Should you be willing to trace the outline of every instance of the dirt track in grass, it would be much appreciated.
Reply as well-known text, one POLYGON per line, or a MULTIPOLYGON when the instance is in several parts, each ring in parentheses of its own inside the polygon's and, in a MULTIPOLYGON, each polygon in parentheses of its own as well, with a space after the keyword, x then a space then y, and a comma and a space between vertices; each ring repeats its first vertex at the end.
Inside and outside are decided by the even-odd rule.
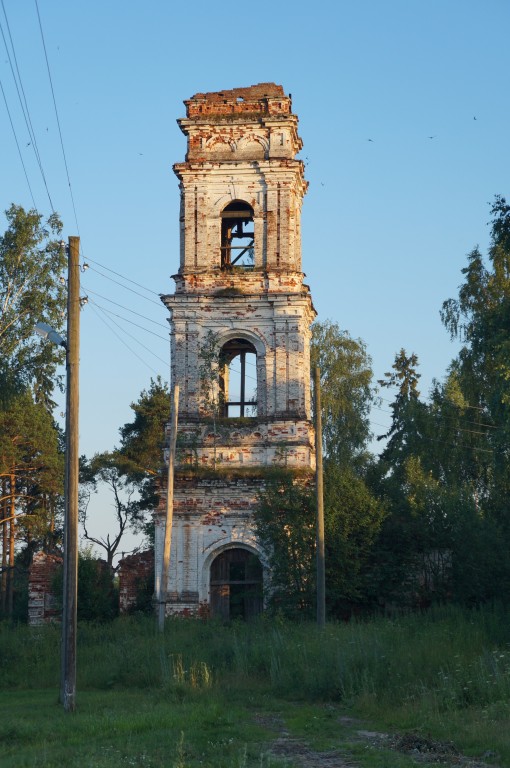
MULTIPOLYGON (((392 734, 364 729, 362 721, 347 717, 339 717, 339 726, 348 731, 348 737, 341 740, 352 745, 359 744, 372 752, 372 765, 376 765, 373 754, 379 751, 387 753, 393 752, 408 756, 417 765, 425 766, 433 765, 445 768, 497 768, 496 764, 473 759, 460 754, 451 743, 434 740, 415 732, 392 734)), ((348 747, 320 751, 312 749, 305 741, 294 737, 286 730, 283 719, 276 716, 256 716, 256 722, 276 732, 276 737, 270 744, 268 752, 281 760, 288 761, 289 765, 305 768, 357 768, 360 764, 355 757, 350 755, 348 747)), ((487 755, 489 759, 495 755, 487 755)))

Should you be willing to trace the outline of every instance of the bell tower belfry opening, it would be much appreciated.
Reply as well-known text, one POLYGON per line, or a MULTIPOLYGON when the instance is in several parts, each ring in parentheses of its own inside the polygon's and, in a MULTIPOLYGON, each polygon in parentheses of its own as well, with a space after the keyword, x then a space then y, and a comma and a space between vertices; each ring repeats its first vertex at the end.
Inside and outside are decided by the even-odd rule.
MULTIPOLYGON (((180 231, 180 267, 175 279, 175 293, 161 297, 170 312, 172 382, 180 387, 177 460, 167 613, 194 614, 204 610, 222 618, 249 618, 262 610, 262 593, 268 578, 265 558, 255 537, 252 517, 269 468, 314 469, 314 434, 311 419, 309 346, 311 324, 316 314, 301 269, 301 204, 307 188, 302 161, 295 158, 302 146, 290 99, 279 85, 266 83, 222 92, 198 93, 185 102, 187 116, 177 121, 188 142, 185 161, 174 165, 181 192, 180 231)), ((163 544, 164 490, 162 507, 156 514, 156 587, 158 591, 163 544)))

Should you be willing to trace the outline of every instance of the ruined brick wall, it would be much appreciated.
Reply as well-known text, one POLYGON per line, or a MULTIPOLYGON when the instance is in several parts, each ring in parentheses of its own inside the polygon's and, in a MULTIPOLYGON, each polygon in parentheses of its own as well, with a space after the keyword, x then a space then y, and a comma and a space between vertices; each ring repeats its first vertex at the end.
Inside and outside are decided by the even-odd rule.
POLYGON ((143 601, 147 597, 146 592, 148 585, 153 583, 154 569, 154 553, 152 549, 131 555, 125 558, 120 561, 118 570, 119 588, 119 613, 127 613, 143 601))
POLYGON ((279 420, 247 419, 238 423, 225 418, 217 421, 215 432, 212 424, 185 422, 181 424, 179 435, 180 446, 178 460, 179 465, 197 466, 203 469, 218 466, 223 469, 231 467, 290 467, 304 469, 313 468, 314 448, 314 434, 310 425, 300 420, 279 420))
MULTIPOLYGON (((172 379, 180 382, 180 413, 182 417, 200 415, 201 397, 200 371, 203 364, 200 354, 211 331, 221 346, 237 335, 250 340, 257 352, 257 412, 260 419, 297 420, 310 424, 310 360, 309 355, 310 325, 314 317, 308 298, 299 294, 288 297, 288 286, 271 293, 266 289, 256 293, 233 296, 219 295, 183 297, 177 294, 166 299, 173 312, 173 319, 171 328, 172 348, 172 379)), ((281 439, 275 434, 275 440, 281 439)))
MULTIPOLYGON (((225 549, 239 546, 261 556, 254 532, 252 515, 257 503, 257 495, 264 484, 264 478, 235 476, 231 477, 220 472, 215 475, 202 477, 191 472, 187 474, 180 472, 175 479, 173 529, 170 560, 169 589, 170 604, 166 613, 198 615, 209 600, 209 570, 213 559, 225 549)), ((164 497, 160 509, 160 514, 156 516, 155 544, 156 556, 155 574, 157 591, 159 589, 164 535, 164 497)))
POLYGON ((186 161, 213 159, 232 159, 232 153, 256 159, 272 157, 293 158, 302 145, 297 133, 297 116, 292 113, 292 104, 290 96, 285 95, 282 87, 270 82, 248 87, 210 93, 198 93, 184 102, 186 106, 186 117, 177 122, 188 137, 186 161))
POLYGON ((289 114, 291 107, 291 98, 286 96, 282 86, 271 83, 262 83, 252 86, 221 91, 195 94, 191 99, 184 102, 187 108, 187 117, 194 117, 228 115, 249 115, 254 113, 261 114, 289 114))
POLYGON ((61 612, 57 605, 57 601, 52 589, 52 584, 56 573, 62 564, 62 557, 43 552, 39 552, 34 555, 29 572, 28 621, 29 626, 37 626, 51 621, 60 620, 61 612))

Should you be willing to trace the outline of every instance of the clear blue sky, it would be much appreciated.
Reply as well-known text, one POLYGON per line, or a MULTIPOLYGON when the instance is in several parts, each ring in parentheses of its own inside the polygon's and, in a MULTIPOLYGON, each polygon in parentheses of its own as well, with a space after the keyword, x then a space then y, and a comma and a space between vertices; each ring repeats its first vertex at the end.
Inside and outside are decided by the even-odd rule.
MULTIPOLYGON (((118 443, 118 428, 132 417, 129 405, 158 373, 168 380, 169 350, 166 314, 156 294, 173 292, 172 274, 178 270, 178 187, 170 166, 184 157, 185 140, 174 121, 185 114, 182 101, 195 93, 273 81, 292 94, 294 111, 299 115, 309 189, 303 207, 303 266, 320 319, 330 318, 367 344, 377 380, 387 371, 401 346, 419 355, 424 395, 434 377, 442 378, 455 350, 439 320, 439 308, 445 299, 456 295, 467 253, 477 244, 487 249, 489 204, 495 194, 510 195, 510 105, 508 97, 510 6, 507 0, 359 0, 292 4, 261 1, 254 6, 218 6, 199 0, 191 4, 167 2, 38 0, 77 218, 76 222, 68 186, 34 0, 3 0, 49 193, 65 224, 65 236, 80 234, 84 258, 93 267, 83 275, 83 290, 91 299, 82 312, 81 386, 81 452, 91 455, 118 443), (150 289, 146 300, 98 273, 137 290, 98 263, 150 289), (150 329, 156 336, 127 323, 127 319, 150 329)), ((12 203, 33 206, 4 103, 0 96, 0 173, 1 211, 12 203)), ((0 75, 37 207, 48 215, 50 206, 19 104, 4 44, 0 38, 0 75)), ((373 411, 375 434, 389 423, 389 413, 373 411)), ((2 28, 8 36, 5 14, 0 8, 2 28)))

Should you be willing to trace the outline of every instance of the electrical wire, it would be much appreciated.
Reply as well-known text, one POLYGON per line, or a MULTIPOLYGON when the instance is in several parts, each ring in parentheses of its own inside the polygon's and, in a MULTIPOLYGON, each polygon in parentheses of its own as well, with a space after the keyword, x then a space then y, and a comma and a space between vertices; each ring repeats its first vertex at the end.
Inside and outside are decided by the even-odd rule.
MULTIPOLYGON (((476 435, 487 436, 487 432, 478 431, 466 429, 462 427, 456 426, 456 431, 468 434, 472 434, 476 435)), ((374 405, 373 404, 372 408, 386 414, 392 415, 391 411, 386 410, 374 405)), ((446 416, 441 416, 441 420, 447 419, 453 422, 455 421, 454 417, 446 416)), ((467 421, 464 423, 473 424, 479 426, 485 426, 479 424, 476 422, 467 421)), ((494 429, 498 429, 497 427, 490 425, 485 425, 494 429)))
POLYGON ((33 128, 27 101, 17 61, 16 53, 4 4, 4 0, 1 0, 4 15, 12 51, 12 58, 5 36, 2 24, 0 22, 0 29, 3 39, 16 89, 30 140, 29 144, 31 145, 35 155, 44 184, 52 212, 55 213, 55 211, 50 193, 48 187, 35 135, 33 128), (16 66, 17 78, 12 61, 13 57, 16 66))
MULTIPOLYGON (((94 260, 89 259, 94 263, 109 271, 125 280, 134 284, 146 291, 157 295, 161 295, 136 282, 94 260)), ((163 327, 167 327, 122 305, 112 300, 93 291, 90 292, 111 303, 122 308, 131 313, 141 317, 146 320, 154 323, 163 327)), ((94 304, 103 311, 135 326, 147 332, 151 331, 123 317, 104 308, 103 309, 95 301, 94 304)), ((98 269, 90 268, 95 272, 103 277, 144 298, 148 298, 135 291, 102 273, 98 269)), ((462 427, 457 426, 456 431, 465 434, 471 434, 483 436, 487 433, 478 431, 465 429, 462 427)), ((461 445, 460 447, 481 452, 494 453, 491 449, 476 448, 471 446, 461 445)), ((497 429, 494 425, 476 423, 468 420, 466 423, 481 427, 497 429)), ((388 431, 391 429, 391 425, 383 425, 370 420, 371 425, 380 427, 388 431)), ((391 411, 373 405, 372 408, 381 412, 386 413, 391 415, 391 411)), ((257 380, 256 376, 252 376, 245 371, 245 378, 250 379, 256 382, 257 380)), ((231 372, 240 375, 241 371, 234 367, 229 366, 231 372)), ((424 439, 445 445, 449 445, 447 443, 423 437, 424 439)), ((387 398, 381 397, 378 399, 391 403, 395 402, 387 398)), ((256 364, 248 360, 245 362, 255 368, 256 364)), ((136 338, 132 337, 135 342, 140 343, 136 338)), ((164 338, 156 334, 152 334, 159 338, 164 338)), ((151 302, 160 305, 159 302, 151 302)), ((156 354, 157 359, 162 360, 156 354)), ((453 417, 447 417, 449 418, 453 420, 453 417)), ((121 329, 126 333, 125 329, 121 329)), ((120 328, 117 323, 114 323, 120 328)))
POLYGON ((109 329, 126 348, 144 365, 155 374, 158 375, 158 371, 156 370, 134 351, 121 337, 110 325, 107 321, 93 305, 91 305, 91 308, 98 317, 109 329))
POLYGON ((157 302, 138 292, 131 288, 120 283, 107 275, 105 275, 97 269, 90 267, 90 269, 100 275, 106 279, 135 294, 139 296, 145 300, 158 306, 161 308, 164 308, 162 302, 157 302))
MULTIPOLYGON (((432 438, 420 434, 419 439, 445 446, 450 449, 457 448, 463 448, 470 451, 494 454, 496 450, 492 449, 475 447, 459 443, 459 444, 450 443, 432 438)), ((370 425, 378 426, 388 431, 391 429, 391 425, 387 426, 383 425, 369 419, 370 425)), ((380 436, 380 438, 387 437, 387 434, 380 436)))
MULTIPOLYGON (((95 260, 88 257, 87 261, 96 264, 102 268, 114 274, 146 291, 160 297, 160 293, 148 288, 118 272, 95 260)), ((94 270, 101 274, 98 270, 94 270)))
POLYGON ((112 300, 107 297, 87 288, 82 283, 82 286, 88 293, 98 297, 125 310, 154 324, 166 329, 169 327, 163 324, 148 317, 112 300))
MULTIPOLYGON (((473 409, 481 411, 485 411, 486 409, 482 407, 466 404, 466 405, 456 407, 460 408, 466 408, 473 409)), ((483 426, 490 428, 496 429, 499 428, 493 425, 485 424, 480 424, 477 422, 467 422, 465 423, 471 423, 476 425, 483 426)), ((381 397, 383 396, 378 395, 379 399, 389 403, 393 403, 395 401, 388 398, 381 397)), ((453 406, 457 404, 451 403, 453 406)))
POLYGON ((92 299, 90 299, 94 304, 97 308, 106 313, 124 321, 162 340, 168 342, 168 338, 163 337, 151 330, 146 328, 145 327, 111 311, 100 305, 92 299))
POLYGON ((69 189, 78 235, 79 237, 79 227, 76 209, 70 178, 66 155, 63 140, 60 122, 57 107, 54 89, 51 74, 47 52, 42 25, 38 4, 38 0, 35 0, 35 4, 36 8, 41 36, 45 57, 55 113, 59 133, 60 141, 66 172, 69 189))
POLYGON ((32 190, 25 165, 14 126, 2 82, 0 81, 0 89, 1 89, 10 123, 13 132, 14 138, 18 151, 19 156, 27 183, 32 201, 34 209, 37 210, 37 208, 32 190))
POLYGON ((166 365, 169 365, 168 361, 161 358, 155 353, 152 350, 148 349, 144 343, 140 341, 114 320, 111 320, 112 323, 127 336, 142 347, 147 352, 166 365))

